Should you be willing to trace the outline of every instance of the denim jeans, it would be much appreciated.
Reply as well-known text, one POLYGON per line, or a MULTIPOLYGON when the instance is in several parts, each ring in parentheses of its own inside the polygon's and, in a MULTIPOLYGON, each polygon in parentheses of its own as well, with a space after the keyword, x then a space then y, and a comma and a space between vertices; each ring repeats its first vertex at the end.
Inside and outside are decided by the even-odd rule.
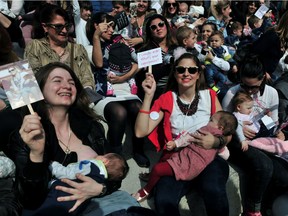
POLYGON ((182 197, 190 191, 191 187, 196 188, 200 193, 203 198, 206 207, 206 211, 208 216, 229 216, 229 208, 227 196, 226 191, 226 184, 229 174, 229 168, 227 162, 223 159, 217 156, 213 162, 207 166, 203 172, 195 179, 191 181, 178 181, 173 177, 162 177, 158 183, 155 189, 155 195, 154 197, 156 210, 159 216, 180 216, 178 205, 182 197))
POLYGON ((230 162, 240 168, 245 174, 245 188, 241 190, 245 193, 245 202, 243 205, 244 211, 260 211, 262 200, 265 192, 270 181, 272 177, 273 171, 273 163, 269 156, 265 153, 256 148, 249 146, 248 151, 242 151, 241 145, 237 139, 233 139, 227 146, 230 152, 229 162, 230 162))
POLYGON ((226 75, 222 73, 221 69, 216 66, 215 65, 211 63, 211 64, 206 65, 205 74, 206 81, 208 86, 212 87, 215 83, 217 87, 221 89, 225 84, 227 81, 227 77, 226 75))

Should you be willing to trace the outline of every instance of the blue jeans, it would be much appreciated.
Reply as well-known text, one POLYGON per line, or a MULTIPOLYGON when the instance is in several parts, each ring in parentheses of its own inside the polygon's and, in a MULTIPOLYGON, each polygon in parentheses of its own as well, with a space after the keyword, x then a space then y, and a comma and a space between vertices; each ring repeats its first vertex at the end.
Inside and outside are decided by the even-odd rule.
POLYGON ((208 86, 210 87, 214 85, 214 84, 218 85, 216 86, 221 89, 225 84, 227 81, 227 77, 226 75, 222 73, 221 69, 216 66, 213 64, 209 64, 204 67, 206 67, 205 72, 206 81, 208 86))
POLYGON ((226 184, 229 174, 229 166, 225 160, 217 156, 213 162, 206 167, 204 171, 195 179, 191 181, 178 181, 173 177, 162 177, 155 188, 155 198, 154 196, 156 210, 159 216, 180 216, 178 205, 182 197, 190 191, 191 187, 196 188, 200 193, 203 198, 206 207, 206 211, 208 216, 229 216, 229 208, 227 196, 226 191, 226 184))
POLYGON ((242 151, 241 146, 238 140, 233 138, 233 139, 227 146, 230 152, 229 162, 235 165, 245 172, 245 181, 247 177, 247 181, 245 183, 245 188, 241 190, 245 192, 245 201, 243 204, 244 211, 260 211, 261 207, 262 200, 264 196, 265 192, 272 177, 273 171, 273 163, 269 156, 265 153, 256 148, 249 146, 248 151, 242 151))

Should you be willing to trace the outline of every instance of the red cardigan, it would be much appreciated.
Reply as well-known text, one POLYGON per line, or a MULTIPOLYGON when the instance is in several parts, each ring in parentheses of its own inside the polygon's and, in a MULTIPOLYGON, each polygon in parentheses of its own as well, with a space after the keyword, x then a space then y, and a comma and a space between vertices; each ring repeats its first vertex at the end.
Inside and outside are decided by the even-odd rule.
MULTIPOLYGON (((162 148, 166 149, 166 145, 165 144, 169 141, 173 140, 171 129, 171 127, 170 118, 173 107, 173 98, 172 91, 168 91, 160 96, 154 103, 151 109, 151 113, 153 111, 160 112, 160 111, 164 112, 164 118, 162 121, 163 123, 158 125, 150 134, 148 137, 150 140, 155 146, 157 151, 160 151, 162 148)), ((215 100, 216 96, 216 92, 210 89, 211 103, 211 115, 215 114, 216 108, 215 100)))

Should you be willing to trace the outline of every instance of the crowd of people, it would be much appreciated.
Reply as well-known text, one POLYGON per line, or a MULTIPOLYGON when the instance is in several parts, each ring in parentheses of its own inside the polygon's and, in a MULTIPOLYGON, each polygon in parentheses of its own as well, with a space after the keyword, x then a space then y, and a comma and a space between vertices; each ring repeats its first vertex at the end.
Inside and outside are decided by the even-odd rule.
POLYGON ((197 190, 203 199, 207 216, 229 216, 229 204, 225 185, 229 176, 229 162, 243 171, 246 184, 241 184, 243 216, 285 216, 288 212, 284 202, 288 200, 288 160, 285 146, 288 133, 287 71, 288 67, 288 14, 287 1, 235 1, 221 0, 201 1, 159 0, 111 1, 113 6, 110 12, 93 12, 92 2, 88 0, 26 2, 13 0, 9 1, 0 0, 0 66, 24 59, 28 61, 45 99, 32 104, 33 112, 25 106, 12 110, 3 86, 0 81, 0 183, 0 214, 4 216, 29 215, 140 215, 179 216, 179 206, 180 199, 193 188, 197 190), (123 140, 127 128, 131 129, 131 139, 132 156, 139 167, 151 168, 151 173, 140 174, 139 179, 149 181, 146 186, 133 194, 119 189, 129 170, 123 150, 123 140), (139 60, 137 54, 158 48, 162 62, 142 68, 138 67, 139 60), (160 160, 152 169, 149 158, 143 150, 148 139, 161 154, 160 160), (154 210, 144 208, 138 204, 149 196, 154 196, 154 210), (108 132, 104 132, 103 122, 107 122, 108 132))

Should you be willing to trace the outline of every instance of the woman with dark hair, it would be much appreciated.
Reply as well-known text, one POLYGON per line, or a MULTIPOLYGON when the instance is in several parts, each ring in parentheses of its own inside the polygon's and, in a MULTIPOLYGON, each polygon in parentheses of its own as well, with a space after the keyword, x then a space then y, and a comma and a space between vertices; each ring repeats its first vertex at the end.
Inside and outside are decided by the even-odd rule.
POLYGON ((260 38, 252 44, 251 52, 255 53, 255 54, 259 55, 259 58, 263 65, 266 73, 266 78, 271 81, 271 78, 273 81, 273 73, 275 70, 278 64, 280 59, 288 48, 288 27, 287 23, 288 17, 288 11, 286 11, 282 16, 276 26, 268 30, 263 34, 262 34, 260 38))
POLYGON ((37 24, 35 25, 34 38, 25 48, 24 58, 28 59, 30 65, 35 73, 43 66, 52 62, 61 62, 72 67, 83 86, 94 89, 95 83, 85 48, 81 45, 72 43, 68 41, 68 33, 72 26, 71 22, 66 11, 57 5, 48 4, 44 4, 39 12, 39 21, 36 17, 37 24))
MULTIPOLYGON (((142 83, 145 94, 142 106, 136 121, 135 129, 137 137, 143 137, 149 135, 149 138, 156 147, 158 151, 163 149, 163 158, 169 155, 165 145, 188 130, 192 132, 197 130, 201 127, 208 123, 212 113, 222 109, 214 91, 210 90, 204 88, 203 74, 199 60, 192 53, 183 53, 175 63, 168 80, 166 92, 163 94, 152 104, 156 87, 156 82, 153 74, 147 73, 146 78, 142 83), (216 108, 213 111, 212 107, 216 108)), ((211 216, 214 215, 228 216, 229 212, 228 201, 226 191, 226 183, 229 173, 229 167, 225 160, 217 156, 193 182, 189 181, 178 181, 173 177, 161 177, 155 188, 155 205, 158 215, 168 215, 179 216, 178 204, 182 197, 190 190, 191 186, 200 191, 205 203, 207 215, 211 216)), ((214 137, 211 133, 199 130, 202 135, 197 135, 193 136, 196 143, 208 149, 215 148, 221 148, 226 144, 228 137, 214 137)))
MULTIPOLYGON (((235 136, 233 140, 228 146, 230 153, 230 162, 240 167, 245 173, 248 178, 247 183, 244 188, 245 192, 245 202, 243 208, 245 216, 261 216, 260 210, 266 216, 265 208, 269 208, 272 203, 265 203, 264 200, 266 194, 267 202, 273 200, 279 191, 283 192, 287 191, 288 183, 288 169, 287 162, 275 156, 250 146, 247 151, 242 151, 240 142, 235 136)), ((233 112, 232 104, 231 100, 238 91, 243 90, 250 94, 254 101, 252 112, 254 121, 259 121, 261 126, 258 133, 246 127, 245 124, 251 125, 250 121, 243 124, 243 132, 246 138, 250 140, 259 137, 264 137, 275 136, 280 139, 285 140, 284 134, 280 131, 274 134, 274 128, 268 130, 261 120, 264 115, 268 115, 277 126, 278 122, 278 108, 279 100, 277 92, 274 88, 265 83, 266 79, 265 70, 260 60, 255 56, 250 55, 241 63, 240 70, 240 77, 241 83, 229 89, 222 102, 224 110, 233 112)))
MULTIPOLYGON (((21 203, 25 209, 22 215, 32 215, 43 202, 48 194, 48 184, 52 179, 51 172, 48 167, 52 161, 56 161, 65 166, 70 163, 76 162, 88 154, 92 157, 106 152, 107 143, 105 136, 104 129, 100 122, 102 118, 96 115, 93 110, 89 107, 90 102, 79 80, 74 72, 66 65, 62 63, 50 63, 40 69, 36 74, 36 78, 45 99, 38 102, 33 106, 35 113, 25 115, 20 126, 20 130, 16 130, 12 133, 8 152, 9 156, 16 164, 16 179, 19 196, 21 203)), ((77 177, 77 182, 67 179, 62 179, 62 181, 70 186, 69 188, 62 186, 57 186, 56 189, 67 193, 71 195, 58 197, 56 201, 65 202, 72 200, 76 202, 71 211, 92 197, 91 203, 87 206, 87 213, 84 209, 84 214, 106 215, 116 210, 124 209, 133 205, 138 206, 127 192, 120 191, 116 191, 121 186, 121 181, 106 181, 102 184, 98 183, 90 177, 79 174, 77 177), (121 199, 126 200, 118 206, 113 200, 121 199), (96 197, 101 196, 111 194, 100 199, 96 197), (109 206, 109 202, 114 204, 109 206)))
MULTIPOLYGON (((109 70, 108 59, 104 58, 104 50, 111 42, 111 38, 114 31, 114 18, 107 14, 100 12, 92 16, 90 27, 89 38, 92 42, 93 46, 89 47, 92 49, 91 53, 95 77, 97 81, 97 89, 99 94, 106 96, 107 84, 107 80, 111 83, 114 90, 115 97, 107 97, 99 101, 94 107, 95 112, 106 119, 108 126, 107 138, 111 146, 111 152, 122 154, 122 141, 126 129, 127 121, 131 124, 132 128, 134 127, 135 122, 141 103, 137 95, 131 94, 129 84, 125 81, 132 77, 136 72, 137 68, 137 64, 133 64, 130 71, 122 76, 111 75, 107 76, 107 70, 109 70)), ((149 167, 150 163, 148 159, 143 152, 144 139, 136 138, 134 130, 132 132, 133 154, 133 158, 140 167, 149 167)))
MULTIPOLYGON (((171 69, 171 61, 173 64, 172 56, 173 50, 175 47, 175 43, 172 38, 170 29, 169 24, 166 18, 159 14, 154 14, 147 19, 146 30, 145 28, 146 33, 145 42, 139 52, 161 47, 163 63, 152 66, 152 72, 154 77, 157 84, 156 91, 154 95, 154 99, 158 98, 160 94, 162 94, 166 85, 169 73, 171 69)), ((147 69, 143 69, 137 73, 136 76, 137 85, 140 87, 142 82, 145 78, 145 72, 147 72, 147 69)), ((142 88, 137 88, 139 89, 138 94, 141 99, 145 98, 144 97, 144 92, 142 88)))
POLYGON ((172 25, 171 21, 174 16, 178 15, 179 7, 179 2, 176 0, 165 0, 162 7, 162 15, 166 18, 168 22, 170 27, 172 27, 172 25))

